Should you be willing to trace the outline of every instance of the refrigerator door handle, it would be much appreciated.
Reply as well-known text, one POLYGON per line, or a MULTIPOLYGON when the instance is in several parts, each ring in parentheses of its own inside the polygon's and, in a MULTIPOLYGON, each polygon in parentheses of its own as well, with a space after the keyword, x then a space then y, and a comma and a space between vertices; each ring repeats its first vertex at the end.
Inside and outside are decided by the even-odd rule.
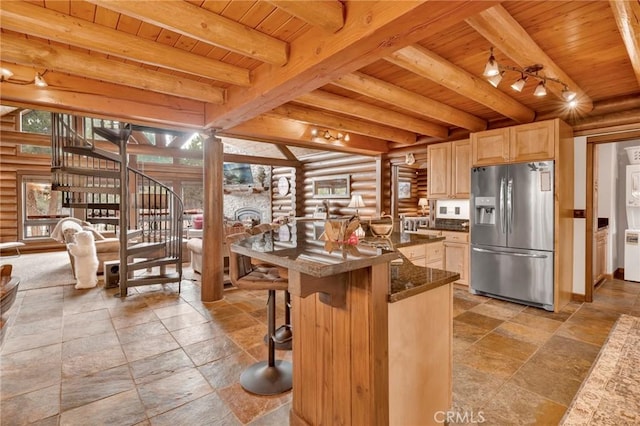
POLYGON ((471 250, 482 253, 487 253, 501 255, 521 257, 536 258, 545 259, 549 256, 546 255, 536 254, 521 253, 515 252, 505 252, 479 248, 475 247, 471 250))
POLYGON ((500 188, 499 200, 500 212, 500 216, 502 233, 506 233, 506 228, 505 205, 505 179, 501 177, 500 188))
POLYGON ((513 179, 509 179, 507 187, 507 209, 508 221, 507 226, 510 234, 511 232, 512 234, 513 212, 513 179))

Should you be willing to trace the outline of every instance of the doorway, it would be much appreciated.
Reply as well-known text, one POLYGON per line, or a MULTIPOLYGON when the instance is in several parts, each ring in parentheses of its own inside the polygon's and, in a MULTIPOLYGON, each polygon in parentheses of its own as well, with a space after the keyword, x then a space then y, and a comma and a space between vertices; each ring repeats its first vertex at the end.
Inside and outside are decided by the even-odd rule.
MULTIPOLYGON (((597 173, 599 168, 597 151, 599 145, 621 142, 631 141, 640 139, 640 131, 629 132, 589 137, 587 138, 586 153, 586 207, 585 216, 586 220, 585 249, 585 302, 592 302, 595 285, 594 279, 598 273, 597 269, 599 265, 596 261, 596 257, 601 256, 598 252, 598 245, 596 241, 598 227, 598 194, 601 190, 598 186, 598 175, 597 173)), ((613 265, 614 273, 617 265, 613 265)), ((624 203, 622 209, 624 211, 624 203)))

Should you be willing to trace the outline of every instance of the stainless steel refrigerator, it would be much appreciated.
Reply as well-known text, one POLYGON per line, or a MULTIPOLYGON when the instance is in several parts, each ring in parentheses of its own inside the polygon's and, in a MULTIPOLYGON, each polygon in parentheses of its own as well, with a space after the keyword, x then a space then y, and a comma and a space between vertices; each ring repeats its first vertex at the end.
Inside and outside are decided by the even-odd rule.
POLYGON ((552 311, 554 306, 554 284, 553 280, 554 256, 554 161, 547 161, 472 168, 471 174, 471 262, 470 287, 472 292, 539 307, 552 311))

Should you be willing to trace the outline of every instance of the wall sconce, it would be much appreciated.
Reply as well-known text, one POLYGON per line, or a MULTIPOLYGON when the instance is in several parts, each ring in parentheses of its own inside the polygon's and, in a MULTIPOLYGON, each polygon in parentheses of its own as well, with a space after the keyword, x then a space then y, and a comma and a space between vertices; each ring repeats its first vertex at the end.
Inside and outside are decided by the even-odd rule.
POLYGON ((355 217, 359 217, 358 209, 362 207, 366 207, 363 201, 362 196, 358 194, 354 194, 351 198, 350 202, 348 205, 349 208, 355 208, 356 212, 355 217))
POLYGON ((21 81, 17 81, 9 80, 15 75, 12 71, 7 68, 1 67, 0 70, 0 82, 5 82, 13 84, 22 85, 26 85, 33 84, 38 87, 42 88, 48 86, 48 85, 43 76, 46 74, 48 70, 46 70, 42 73, 36 72, 34 78, 34 80, 25 82, 21 81))
POLYGON ((326 129, 323 130, 315 128, 312 128, 310 133, 313 138, 319 137, 323 137, 325 139, 329 141, 341 141, 350 142, 350 135, 347 133, 338 132, 334 135, 330 130, 326 129))
POLYGON ((426 207, 429 204, 427 199, 425 198, 420 198, 417 205, 421 207, 421 215, 424 216, 426 215, 426 207))
POLYGON ((493 51, 493 46, 490 49, 490 55, 484 70, 483 75, 491 85, 497 88, 507 71, 519 73, 520 77, 510 86, 514 91, 521 92, 525 86, 530 76, 538 82, 533 94, 538 97, 546 96, 547 92, 546 87, 547 81, 557 83, 563 87, 561 94, 562 98, 572 107, 577 106, 576 92, 570 91, 567 84, 558 79, 539 74, 544 68, 542 64, 536 64, 521 68, 516 67, 499 65, 494 56, 493 51))
POLYGON ((405 157, 405 164, 409 165, 413 165, 415 162, 415 157, 413 153, 407 153, 405 157))

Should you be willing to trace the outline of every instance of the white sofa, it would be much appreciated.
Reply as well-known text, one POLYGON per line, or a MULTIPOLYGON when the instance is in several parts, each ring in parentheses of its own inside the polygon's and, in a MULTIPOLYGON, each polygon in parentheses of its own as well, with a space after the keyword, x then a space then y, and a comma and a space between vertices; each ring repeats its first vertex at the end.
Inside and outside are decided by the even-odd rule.
MULTIPOLYGON (((63 218, 56 226, 51 235, 53 239, 66 244, 73 242, 76 233, 83 230, 87 230, 93 232, 97 255, 99 261, 98 272, 99 274, 103 273, 104 263, 106 261, 119 260, 119 238, 106 238, 99 232, 92 228, 90 224, 74 218, 63 218)), ((69 253, 70 260, 73 273, 75 277, 74 257, 69 253)))

